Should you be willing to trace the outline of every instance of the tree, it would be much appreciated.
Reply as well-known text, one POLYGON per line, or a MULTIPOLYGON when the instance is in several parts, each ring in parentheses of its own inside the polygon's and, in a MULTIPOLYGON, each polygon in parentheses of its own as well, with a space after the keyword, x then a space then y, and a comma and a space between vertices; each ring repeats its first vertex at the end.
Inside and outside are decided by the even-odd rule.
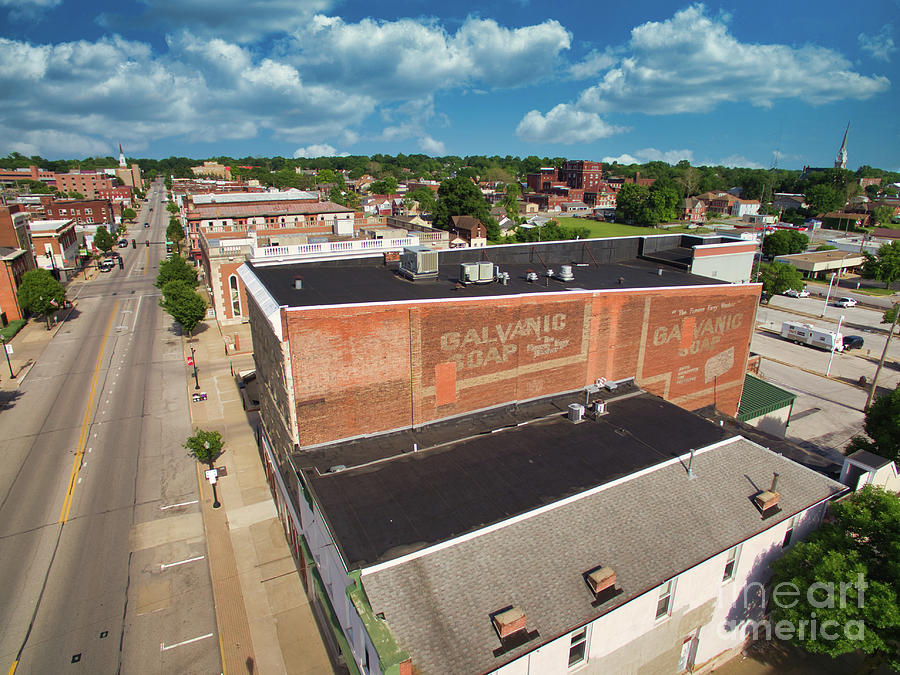
POLYGON ((102 251, 107 252, 113 248, 114 240, 112 236, 105 226, 99 225, 93 239, 94 245, 102 251))
POLYGON ((843 191, 825 183, 821 183, 807 188, 806 195, 806 200, 812 213, 819 214, 834 211, 844 206, 845 202, 845 197, 843 191))
POLYGON ((166 230, 166 239, 175 243, 176 249, 180 257, 180 249, 181 243, 185 238, 185 233, 178 217, 176 216, 172 216, 166 230))
POLYGON ((886 227, 891 227, 894 214, 894 210, 891 206, 885 205, 879 205, 873 211, 873 218, 875 222, 886 227))
POLYGON ((796 231, 790 230, 778 230, 765 236, 762 246, 762 253, 770 257, 800 253, 806 250, 809 242, 808 236, 796 231))
POLYGON ((122 210, 122 219, 125 220, 133 221, 136 219, 137 215, 136 211, 131 208, 127 207, 122 210))
POLYGON ((852 439, 847 449, 847 453, 862 449, 894 461, 900 460, 900 384, 893 392, 877 397, 871 405, 866 413, 863 427, 868 437, 856 436, 852 439))
POLYGON ((50 315, 55 311, 65 305, 66 297, 65 288, 53 276, 47 269, 34 269, 26 272, 23 276, 17 294, 19 305, 24 311, 37 315, 42 315, 46 318, 48 330, 50 326, 50 315))
POLYGON ((157 278, 155 284, 158 288, 162 289, 167 284, 172 281, 183 281, 190 285, 192 290, 197 287, 198 281, 196 269, 191 266, 181 257, 177 255, 160 263, 157 278))
POLYGON ((421 187, 407 193, 406 196, 418 202, 420 212, 425 213, 434 213, 437 205, 437 201, 434 193, 429 187, 421 187))
POLYGON ((631 183, 627 183, 622 186, 617 194, 616 219, 618 221, 633 224, 639 224, 642 214, 643 206, 649 197, 649 189, 645 186, 631 183))
POLYGON ((869 264, 870 268, 868 272, 874 272, 873 277, 885 283, 885 288, 890 288, 890 284, 895 280, 900 278, 900 241, 894 241, 889 244, 885 244, 881 245, 876 255, 874 267, 870 264, 871 258, 867 258, 865 264, 869 264))
POLYGON ((162 297, 159 304, 190 336, 197 325, 206 315, 206 302, 203 297, 198 294, 190 283, 182 280, 173 280, 165 284, 162 288, 162 297))
POLYGON ((368 191, 370 194, 389 195, 395 194, 398 188, 398 180, 392 176, 390 176, 385 179, 372 182, 368 187, 368 191))
POLYGON ((67 196, 71 198, 71 199, 75 199, 82 200, 85 198, 83 194, 76 191, 69 191, 67 196))
POLYGON ((867 486, 846 500, 832 504, 833 521, 826 523, 772 564, 771 623, 779 637, 811 653, 825 654, 834 657, 859 650, 866 655, 866 668, 871 671, 883 664, 900 671, 900 608, 896 586, 900 573, 900 500, 877 487, 867 486))
POLYGON ((516 219, 518 216, 518 198, 520 194, 520 188, 517 182, 506 183, 504 196, 499 203, 506 209, 507 218, 516 219))
POLYGON ((488 238, 495 241, 499 238, 499 227, 496 221, 490 215, 490 208, 480 189, 466 177, 454 177, 441 182, 438 192, 438 201, 434 216, 435 226, 444 229, 449 229, 452 216, 459 215, 470 215, 479 219, 485 226, 488 238))
POLYGON ((166 207, 167 211, 174 215, 176 215, 179 213, 179 209, 178 205, 174 202, 168 202, 166 207))
POLYGON ((789 289, 802 290, 804 284, 801 272, 791 265, 779 262, 768 264, 763 263, 759 267, 758 274, 759 280, 763 285, 763 291, 771 296, 783 293, 789 289))

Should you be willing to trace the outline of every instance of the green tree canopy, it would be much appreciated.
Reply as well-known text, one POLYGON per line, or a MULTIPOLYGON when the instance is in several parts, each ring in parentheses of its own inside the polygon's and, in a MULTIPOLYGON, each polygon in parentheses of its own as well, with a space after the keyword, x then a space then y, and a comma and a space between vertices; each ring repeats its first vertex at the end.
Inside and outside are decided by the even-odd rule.
POLYGON ((162 297, 159 304, 175 321, 179 323, 184 331, 191 335, 199 322, 206 316, 206 300, 197 293, 189 282, 182 280, 172 280, 162 286, 162 297))
POLYGON ((136 219, 137 215, 136 211, 131 208, 127 207, 122 210, 122 220, 128 220, 132 221, 136 219))
POLYGON ((64 306, 66 298, 65 288, 53 276, 50 271, 40 268, 27 271, 23 276, 17 294, 19 305, 26 312, 47 317, 49 327, 49 314, 64 306))
POLYGON ((661 180, 649 187, 642 185, 627 183, 622 186, 617 195, 616 219, 624 222, 639 225, 655 227, 661 223, 673 220, 677 217, 677 210, 680 199, 677 189, 666 181, 661 180))
POLYGON ((370 184, 367 189, 370 194, 385 195, 391 195, 396 193, 398 188, 398 180, 392 176, 389 176, 382 180, 375 181, 370 184))
POLYGON ((177 251, 180 253, 181 242, 185 239, 185 233, 178 217, 176 216, 172 216, 166 230, 166 239, 175 243, 177 251))
POLYGON ((223 452, 223 447, 224 443, 220 432, 216 431, 208 431, 196 428, 194 435, 188 438, 183 445, 196 460, 214 469, 214 462, 223 452))
POLYGON ((865 416, 864 429, 868 437, 858 436, 854 437, 847 449, 847 453, 862 449, 894 461, 900 461, 900 384, 893 392, 877 397, 870 406, 865 416))
POLYGON ((93 240, 94 245, 103 252, 107 252, 112 249, 114 242, 113 237, 104 225, 98 226, 95 234, 93 240))
POLYGON ((790 642, 811 653, 826 654, 833 657, 859 650, 867 656, 867 667, 873 669, 883 664, 900 671, 900 605, 898 601, 897 580, 900 576, 900 500, 878 488, 867 486, 847 499, 832 505, 833 520, 826 523, 772 564, 771 624, 790 642), (820 630, 814 635, 809 628, 813 619, 820 630))
POLYGON ((761 264, 758 271, 759 275, 759 280, 763 285, 763 291, 771 296, 783 293, 790 288, 801 291, 804 285, 802 273, 790 264, 778 262, 769 264, 765 263, 761 264))
POLYGON ((189 265, 185 259, 177 255, 160 263, 157 278, 155 284, 158 288, 162 289, 166 284, 172 281, 183 281, 189 284, 192 290, 197 287, 198 281, 196 269, 189 265))
POLYGON ((585 227, 564 227, 559 225, 557 221, 551 220, 544 225, 531 228, 527 228, 517 227, 515 233, 515 241, 523 243, 528 242, 551 241, 557 240, 582 239, 590 237, 590 230, 585 227))
POLYGON ((843 190, 831 185, 824 183, 819 183, 808 188, 806 192, 806 200, 812 213, 819 214, 837 210, 843 207, 845 203, 845 196, 843 190))
POLYGON ((782 255, 786 255, 800 253, 806 250, 809 242, 808 236, 797 231, 789 230, 777 230, 765 236, 762 246, 762 253, 772 257, 782 255))
POLYGON ((888 205, 878 205, 873 211, 873 218, 875 222, 886 227, 891 227, 894 214, 894 209, 888 205))
POLYGON ((891 283, 900 277, 900 241, 893 241, 890 243, 881 245, 873 261, 872 256, 867 256, 863 272, 872 275, 870 278, 875 278, 885 283, 885 288, 889 288, 891 283))
POLYGON ((420 211, 424 213, 434 213, 436 208, 437 202, 434 192, 429 187, 421 187, 407 193, 406 196, 418 202, 420 211))
POLYGON ((450 227, 452 215, 470 215, 479 219, 485 226, 488 238, 495 241, 499 238, 499 227, 495 219, 490 216, 490 207, 479 188, 467 178, 459 176, 442 181, 438 191, 438 201, 434 216, 434 225, 444 230, 450 227))
POLYGON ((179 209, 176 203, 174 202, 168 202, 166 206, 167 211, 174 215, 179 213, 179 209))

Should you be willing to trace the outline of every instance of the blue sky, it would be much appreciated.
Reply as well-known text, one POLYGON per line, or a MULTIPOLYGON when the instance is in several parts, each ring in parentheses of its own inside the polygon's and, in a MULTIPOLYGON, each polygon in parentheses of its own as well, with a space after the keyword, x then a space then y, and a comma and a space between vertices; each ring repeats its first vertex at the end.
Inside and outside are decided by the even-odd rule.
POLYGON ((898 91, 900 0, 861 2, 759 0, 726 4, 542 2, 521 0, 445 3, 333 0, 0 0, 0 155, 14 151, 54 158, 115 154, 120 141, 129 156, 306 156, 386 153, 537 155, 601 160, 690 162, 768 168, 777 157, 778 167, 831 166, 847 121, 851 122, 848 169, 864 164, 900 171, 900 97, 898 91))

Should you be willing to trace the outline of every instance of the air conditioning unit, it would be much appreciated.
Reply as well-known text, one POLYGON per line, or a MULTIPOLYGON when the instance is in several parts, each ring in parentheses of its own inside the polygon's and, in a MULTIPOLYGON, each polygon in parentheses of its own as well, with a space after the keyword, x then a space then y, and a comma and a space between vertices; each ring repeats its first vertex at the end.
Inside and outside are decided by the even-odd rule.
POLYGON ((478 268, 478 263, 461 263, 460 266, 459 278, 462 283, 476 283, 478 280, 479 269, 478 268))
POLYGON ((577 423, 583 421, 583 417, 585 408, 581 404, 573 403, 568 406, 568 419, 572 422, 577 423))
POLYGON ((400 265, 398 271, 404 276, 413 280, 429 278, 436 278, 438 275, 438 252, 425 246, 412 246, 404 248, 401 255, 400 265))

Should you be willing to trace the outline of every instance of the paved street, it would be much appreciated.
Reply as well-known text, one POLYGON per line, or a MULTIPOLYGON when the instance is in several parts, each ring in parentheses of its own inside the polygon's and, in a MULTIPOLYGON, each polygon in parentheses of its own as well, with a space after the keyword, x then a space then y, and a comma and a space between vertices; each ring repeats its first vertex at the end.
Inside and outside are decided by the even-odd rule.
MULTIPOLYGON (((32 367, 25 368, 14 354, 20 380, 14 384, 4 377, 4 409, 0 424, 0 576, 0 661, 15 673, 55 673, 76 667, 82 672, 217 672, 221 670, 208 567, 204 564, 205 548, 194 464, 179 445, 189 433, 180 337, 171 332, 171 322, 158 308, 158 292, 152 285, 164 246, 121 249, 125 269, 78 279, 67 290, 76 307, 54 327, 54 335, 32 367)), ((162 243, 167 216, 154 194, 153 240, 162 243)), ((128 236, 142 242, 150 232, 139 220, 128 236)), ((27 346, 27 334, 12 343, 27 346)), ((30 324, 27 331, 44 330, 38 324, 30 324)))

